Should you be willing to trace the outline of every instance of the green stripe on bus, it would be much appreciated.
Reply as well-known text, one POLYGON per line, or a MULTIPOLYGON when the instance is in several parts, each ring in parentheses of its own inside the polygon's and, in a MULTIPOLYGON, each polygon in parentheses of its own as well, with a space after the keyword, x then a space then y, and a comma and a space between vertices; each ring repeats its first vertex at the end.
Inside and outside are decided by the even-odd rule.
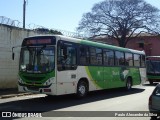
POLYGON ((89 66, 84 68, 86 68, 86 70, 87 74, 90 79, 94 84, 94 86, 95 84, 97 88, 98 87, 102 89, 114 88, 121 87, 125 87, 126 83, 126 80, 129 76, 132 77, 133 83, 133 85, 137 85, 141 83, 140 75, 139 73, 139 69, 137 68, 121 67, 103 67, 93 66, 89 66))
POLYGON ((33 74, 35 73, 31 74, 30 72, 30 74, 22 72, 19 72, 19 75, 22 80, 23 81, 27 83, 28 81, 28 83, 31 82, 35 82, 40 84, 38 85, 41 85, 46 82, 49 78, 55 77, 55 71, 52 71, 52 72, 41 74, 33 74))
POLYGON ((160 76, 156 76, 152 75, 154 76, 150 75, 147 75, 148 79, 159 79, 160 81, 160 76))
POLYGON ((87 65, 86 68, 85 66, 86 72, 89 78, 97 88, 101 88, 101 87, 97 85, 96 80, 93 79, 89 69, 87 65))

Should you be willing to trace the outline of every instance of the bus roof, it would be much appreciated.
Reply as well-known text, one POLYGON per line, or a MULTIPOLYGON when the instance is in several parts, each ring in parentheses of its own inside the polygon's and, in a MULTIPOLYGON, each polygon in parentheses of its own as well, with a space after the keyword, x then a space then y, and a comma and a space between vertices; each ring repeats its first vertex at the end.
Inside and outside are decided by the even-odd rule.
POLYGON ((75 38, 68 37, 61 35, 36 35, 38 36, 29 37, 27 38, 40 37, 44 36, 57 37, 58 39, 58 36, 60 40, 70 41, 71 42, 78 43, 86 45, 91 45, 92 46, 104 48, 109 49, 121 51, 126 52, 134 53, 141 54, 146 54, 144 53, 146 52, 137 50, 126 48, 120 47, 112 45, 101 43, 88 40, 79 39, 75 38))
POLYGON ((112 45, 101 43, 88 40, 85 40, 73 38, 67 37, 60 35, 58 36, 62 39, 68 39, 72 41, 73 42, 80 42, 81 44, 94 46, 97 47, 108 48, 109 49, 121 51, 134 53, 141 54, 146 54, 144 53, 146 52, 137 50, 126 48, 120 47, 112 45))

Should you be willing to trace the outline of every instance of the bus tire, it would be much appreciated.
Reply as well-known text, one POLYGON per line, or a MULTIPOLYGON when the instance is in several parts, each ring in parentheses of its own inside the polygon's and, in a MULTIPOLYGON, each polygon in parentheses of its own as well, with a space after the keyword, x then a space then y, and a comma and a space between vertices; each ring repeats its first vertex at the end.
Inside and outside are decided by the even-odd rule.
POLYGON ((150 85, 153 85, 153 81, 151 80, 149 80, 150 85))
POLYGON ((129 77, 128 76, 126 83, 126 87, 125 87, 127 91, 131 90, 132 86, 132 79, 129 77))
POLYGON ((78 82, 77 89, 77 94, 76 94, 78 98, 82 98, 86 96, 88 92, 88 85, 85 81, 81 80, 78 82))

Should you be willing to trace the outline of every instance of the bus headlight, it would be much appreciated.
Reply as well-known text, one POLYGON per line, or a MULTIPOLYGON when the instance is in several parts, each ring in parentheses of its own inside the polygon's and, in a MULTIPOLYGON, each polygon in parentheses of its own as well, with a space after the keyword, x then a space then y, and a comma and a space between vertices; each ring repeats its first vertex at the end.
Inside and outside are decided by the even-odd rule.
POLYGON ((49 78, 44 84, 44 85, 48 85, 55 82, 55 77, 51 77, 53 78, 49 78))
POLYGON ((50 82, 54 82, 55 81, 55 77, 51 77, 49 80, 50 82))
POLYGON ((21 70, 24 71, 26 70, 26 65, 21 65, 21 70))
POLYGON ((19 80, 18 81, 23 84, 24 84, 23 80, 19 77, 19 80))
POLYGON ((45 85, 48 85, 48 82, 46 82, 45 85))

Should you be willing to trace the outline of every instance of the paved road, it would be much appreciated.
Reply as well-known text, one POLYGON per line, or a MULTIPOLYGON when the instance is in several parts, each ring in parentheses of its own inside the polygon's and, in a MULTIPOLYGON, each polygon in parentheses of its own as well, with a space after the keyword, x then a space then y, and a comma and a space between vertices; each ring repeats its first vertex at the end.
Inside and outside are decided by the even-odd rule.
MULTIPOLYGON (((75 99, 73 95, 65 96, 53 97, 49 97, 45 95, 33 95, 17 97, 5 99, 1 99, 0 102, 0 111, 17 111, 19 112, 24 111, 22 112, 30 111, 34 112, 38 111, 42 112, 42 116, 46 118, 33 118, 36 120, 42 119, 46 119, 48 120, 53 119, 53 116, 61 116, 59 117, 54 117, 54 120, 60 120, 64 119, 69 120, 74 119, 79 120, 83 119, 81 117, 93 120, 106 119, 107 115, 111 117, 107 117, 107 119, 112 120, 126 120, 130 119, 137 120, 150 120, 150 117, 118 117, 114 117, 116 113, 120 113, 119 115, 124 116, 121 113, 127 114, 123 111, 130 111, 129 113, 134 113, 132 111, 136 111, 137 115, 137 111, 141 111, 142 115, 144 111, 148 111, 148 99, 150 95, 155 87, 155 85, 151 86, 147 84, 143 86, 138 86, 134 87, 132 91, 127 92, 121 89, 115 89, 103 91, 91 92, 86 98, 78 100, 79 99, 75 99), (103 117, 97 117, 99 116, 105 116, 103 117), (56 113, 52 111, 57 111, 56 113), (83 112, 83 111, 87 111, 88 112, 83 112), (108 111, 109 112, 104 112, 104 111, 108 111), (63 116, 67 116, 68 117, 63 117, 63 116), (77 116, 78 117, 73 117, 73 116, 77 116), (87 117, 82 117, 85 116, 87 117)), ((26 119, 28 118, 24 118, 22 119, 26 119)))

